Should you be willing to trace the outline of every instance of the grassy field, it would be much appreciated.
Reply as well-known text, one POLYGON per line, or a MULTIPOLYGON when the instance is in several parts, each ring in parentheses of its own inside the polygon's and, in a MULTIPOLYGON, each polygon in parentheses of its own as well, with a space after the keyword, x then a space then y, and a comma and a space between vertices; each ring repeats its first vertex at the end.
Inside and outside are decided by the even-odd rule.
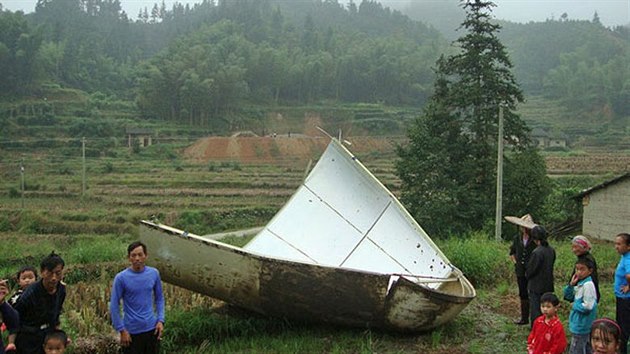
MULTIPOLYGON (((101 144, 101 153, 94 153, 85 160, 85 193, 83 193, 83 167, 80 145, 74 140, 52 148, 14 147, 0 150, 0 272, 0 276, 10 276, 23 264, 37 265, 43 256, 54 250, 62 255, 67 263, 66 279, 69 291, 62 323, 75 341, 70 353, 115 353, 115 335, 109 323, 107 309, 109 290, 114 274, 125 267, 126 244, 137 238, 139 220, 156 218, 164 223, 199 234, 207 234, 264 225, 288 199, 305 175, 306 165, 245 164, 228 160, 202 162, 183 159, 182 152, 189 142, 156 145, 135 152, 116 144, 101 144), (25 192, 21 191, 21 163, 24 167, 25 192)), ((496 353, 523 352, 528 329, 511 324, 517 313, 517 299, 512 270, 507 257, 508 244, 491 241, 488 236, 480 234, 466 239, 436 240, 441 249, 476 285, 478 296, 465 311, 452 322, 431 332, 407 335, 364 329, 339 328, 326 325, 289 322, 285 320, 265 318, 230 307, 219 301, 166 284, 167 322, 163 346, 168 353, 413 353, 496 353)), ((613 316, 612 273, 618 259, 610 243, 597 243, 594 253, 600 265, 602 299, 600 315, 613 316)), ((398 182, 393 173, 391 160, 374 153, 358 157, 388 186, 396 193, 398 182)), ((557 294, 570 273, 574 258, 567 239, 552 241, 559 254, 556 266, 557 294)), ((561 316, 565 323, 570 306, 564 303, 561 316)), ((244 240, 230 239, 230 243, 239 244, 244 240)))

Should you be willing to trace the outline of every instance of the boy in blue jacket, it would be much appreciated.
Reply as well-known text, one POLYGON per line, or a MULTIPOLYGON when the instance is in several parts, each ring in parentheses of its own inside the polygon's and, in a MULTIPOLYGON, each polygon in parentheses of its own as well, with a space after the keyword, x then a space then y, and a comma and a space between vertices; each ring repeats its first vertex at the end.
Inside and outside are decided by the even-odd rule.
POLYGON ((570 282, 564 289, 564 293, 565 299, 571 299, 573 303, 569 318, 569 329, 572 335, 569 351, 570 354, 591 354, 591 348, 589 344, 589 339, 591 326, 597 315, 597 296, 596 289, 591 277, 594 266, 591 260, 585 258, 578 259, 575 265, 575 273, 570 282))

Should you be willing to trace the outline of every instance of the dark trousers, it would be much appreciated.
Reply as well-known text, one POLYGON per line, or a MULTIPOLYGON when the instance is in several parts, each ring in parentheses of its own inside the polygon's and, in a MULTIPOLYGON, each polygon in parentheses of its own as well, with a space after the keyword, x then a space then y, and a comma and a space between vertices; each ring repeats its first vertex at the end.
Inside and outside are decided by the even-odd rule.
POLYGON ((519 298, 522 300, 528 300, 528 296, 527 283, 528 285, 527 278, 524 276, 517 276, 517 281, 519 294, 519 298))
POLYGON ((159 341, 154 333, 156 331, 152 330, 147 332, 136 334, 131 334, 131 344, 127 347, 123 347, 123 354, 155 354, 159 353, 159 341))
POLYGON ((630 336, 630 298, 622 298, 616 297, 616 320, 622 331, 622 335, 620 339, 621 342, 620 347, 620 354, 628 354, 627 347, 628 340, 630 336))
POLYGON ((529 292, 530 315, 530 323, 533 327, 534 320, 538 317, 542 315, 541 309, 540 306, 540 299, 542 295, 542 294, 535 293, 533 292, 529 292))
POLYGON ((40 331, 22 331, 20 330, 17 335, 15 340, 16 350, 17 354, 44 354, 43 345, 44 340, 46 332, 42 330, 40 331))

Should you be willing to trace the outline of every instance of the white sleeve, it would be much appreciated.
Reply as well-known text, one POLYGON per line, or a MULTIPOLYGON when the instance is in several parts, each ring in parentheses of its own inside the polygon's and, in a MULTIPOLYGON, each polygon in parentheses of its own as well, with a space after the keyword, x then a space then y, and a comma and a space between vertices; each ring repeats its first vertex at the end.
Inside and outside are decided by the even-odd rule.
POLYGON ((595 288, 594 284, 591 280, 590 282, 586 282, 583 286, 583 296, 582 300, 584 309, 588 310, 592 310, 597 300, 597 297, 595 288))

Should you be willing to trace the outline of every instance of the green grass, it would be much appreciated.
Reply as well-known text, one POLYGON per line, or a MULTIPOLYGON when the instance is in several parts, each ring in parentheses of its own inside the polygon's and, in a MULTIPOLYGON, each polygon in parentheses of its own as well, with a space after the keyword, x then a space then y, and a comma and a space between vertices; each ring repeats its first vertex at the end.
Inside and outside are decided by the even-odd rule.
MULTIPOLYGON (((292 167, 222 161, 200 162, 183 160, 181 152, 190 142, 163 143, 132 154, 124 145, 125 141, 97 141, 103 149, 86 159, 87 195, 81 196, 82 172, 80 148, 75 139, 68 143, 59 141, 33 146, 26 144, 0 148, 0 199, 0 276, 12 276, 20 265, 28 264, 37 266, 42 258, 53 250, 63 256, 67 264, 68 297, 62 323, 74 340, 104 336, 110 339, 114 334, 107 318, 108 293, 114 274, 126 266, 126 245, 138 236, 138 220, 153 218, 200 235, 264 225, 288 199, 304 177, 304 166, 292 167), (22 159, 26 168, 25 179, 27 187, 25 197, 21 200, 19 167, 22 159)), ((428 333, 398 334, 375 330, 338 327, 329 325, 291 322, 223 308, 218 301, 166 284, 167 329, 163 344, 165 352, 188 353, 453 353, 503 353, 524 352, 527 329, 510 323, 517 313, 516 290, 512 266, 508 259, 508 242, 496 243, 489 235, 478 233, 464 239, 452 238, 435 240, 444 253, 476 286, 479 296, 453 321, 428 333)), ((612 293, 612 276, 618 257, 609 243, 595 242, 594 254, 599 263, 602 295, 599 314, 614 317, 614 297, 612 293)), ((399 182, 393 173, 391 156, 372 153, 360 157, 375 175, 396 193, 399 182)), ((557 294, 568 278, 575 259, 567 239, 551 241, 558 254, 555 271, 557 294)), ((221 240, 237 246, 243 246, 249 239, 231 237, 221 240)), ((386 110, 381 106, 353 107, 368 112, 386 110)), ((561 317, 566 325, 570 305, 563 303, 561 317)), ((332 116, 324 116, 324 123, 333 123, 332 116)), ((350 120, 350 109, 341 109, 350 120)))
MULTIPOLYGON (((447 256, 454 260, 458 253, 462 264, 454 263, 464 269, 463 263, 472 267, 468 275, 471 279, 483 280, 477 286, 478 296, 460 315, 446 325, 426 333, 402 334, 370 329, 339 327, 325 324, 296 322, 267 317, 234 308, 170 285, 165 286, 167 305, 167 331, 162 344, 166 352, 189 353, 294 353, 298 352, 315 353, 415 353, 420 352, 443 353, 503 353, 520 352, 519 348, 525 348, 525 341, 529 330, 528 326, 516 326, 511 322, 518 314, 516 289, 511 264, 506 263, 508 242, 497 243, 489 237, 478 234, 466 240, 437 240, 447 256), (474 264, 481 265, 490 264, 495 268, 473 268, 474 264), (481 260, 477 259, 481 251, 489 254, 481 260), (460 249, 475 250, 468 253, 461 253, 460 249)), ((91 297, 97 308, 107 301, 106 290, 111 283, 112 270, 108 276, 93 280, 89 283, 70 285, 71 297, 73 287, 80 287, 84 298, 80 301, 71 299, 67 310, 72 313, 83 312, 81 319, 76 316, 67 324, 72 333, 108 333, 112 331, 107 322, 99 319, 98 313, 93 313, 83 308, 81 304, 91 297), (101 322, 88 324, 83 324, 82 317, 101 322)), ((611 243, 596 241, 594 253, 600 266, 602 296, 598 316, 614 316, 614 301, 611 272, 618 260, 611 243)), ((558 258, 555 269, 556 281, 556 294, 560 293, 575 260, 567 240, 552 240, 551 244, 556 250, 558 258)), ((125 253, 120 250, 122 240, 114 236, 108 241, 114 258, 116 253, 125 253)), ((560 316, 566 328, 570 304, 562 301, 560 316)), ((73 255, 72 247, 84 245, 79 241, 69 246, 73 255)), ((234 244, 243 241, 235 239, 222 241, 234 244)))

